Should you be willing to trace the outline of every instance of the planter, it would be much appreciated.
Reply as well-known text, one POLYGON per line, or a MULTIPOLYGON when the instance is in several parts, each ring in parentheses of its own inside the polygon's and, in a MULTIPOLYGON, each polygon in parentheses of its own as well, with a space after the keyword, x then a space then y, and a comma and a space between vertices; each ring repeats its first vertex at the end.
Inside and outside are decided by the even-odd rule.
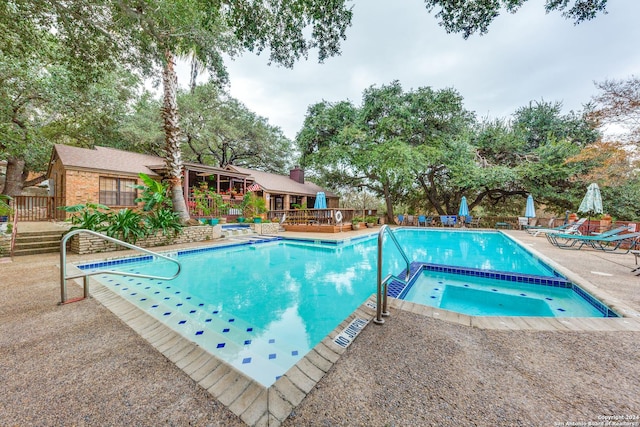
POLYGON ((366 227, 369 228, 373 228, 375 224, 373 223, 366 223, 366 227))
POLYGON ((254 223, 260 223, 262 222, 262 218, 258 217, 254 217, 253 220, 254 223))
POLYGON ((209 219, 209 225, 215 226, 216 225, 219 223, 219 219, 217 218, 216 218, 209 219))
POLYGON ((201 224, 206 225, 207 223, 207 219, 205 218, 200 218, 199 221, 201 224))
POLYGON ((237 220, 238 223, 243 223, 245 222, 245 218, 243 217, 238 217, 237 220))
POLYGON ((352 223, 352 228, 353 230, 357 230, 360 229, 360 223, 352 223))

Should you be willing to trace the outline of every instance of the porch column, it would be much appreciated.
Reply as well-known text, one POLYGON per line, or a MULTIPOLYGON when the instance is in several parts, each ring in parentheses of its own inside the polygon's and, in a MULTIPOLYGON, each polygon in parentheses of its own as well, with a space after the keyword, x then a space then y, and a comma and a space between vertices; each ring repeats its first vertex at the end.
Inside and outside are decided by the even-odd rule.
POLYGON ((290 196, 287 194, 285 194, 284 197, 284 201, 283 205, 284 210, 289 210, 290 208, 290 196))
MULTIPOLYGON (((307 205, 307 196, 302 196, 301 203, 299 204, 303 205, 307 205)), ((308 205, 307 208, 310 208, 308 205)))

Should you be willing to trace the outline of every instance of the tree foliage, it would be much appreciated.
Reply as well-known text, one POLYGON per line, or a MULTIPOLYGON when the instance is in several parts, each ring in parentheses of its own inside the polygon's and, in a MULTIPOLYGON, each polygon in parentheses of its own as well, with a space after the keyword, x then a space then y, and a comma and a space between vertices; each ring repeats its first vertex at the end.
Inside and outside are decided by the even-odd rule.
MULTIPOLYGON (((504 10, 510 13, 515 13, 527 0, 469 0, 465 1, 455 0, 425 0, 426 8, 430 12, 437 8, 436 17, 440 19, 440 24, 449 33, 462 33, 465 39, 475 33, 486 34, 492 21, 504 10)), ((573 20, 575 24, 595 18, 598 13, 606 13, 607 0, 545 0, 545 11, 561 11, 565 18, 573 20)))
POLYGON ((497 120, 478 123, 473 114, 464 109, 462 97, 453 89, 435 90, 423 87, 405 93, 397 81, 385 86, 368 88, 364 91, 362 105, 357 107, 346 101, 334 103, 323 102, 311 106, 297 140, 303 164, 329 186, 354 188, 363 186, 386 202, 388 220, 392 220, 396 206, 407 206, 410 211, 456 215, 462 196, 468 197, 470 210, 479 206, 487 212, 518 206, 531 194, 550 209, 561 211, 572 207, 583 194, 576 182, 587 178, 603 166, 606 156, 584 159, 577 157, 598 140, 599 135, 585 115, 576 113, 562 114, 561 104, 539 101, 517 110, 510 121, 497 120))

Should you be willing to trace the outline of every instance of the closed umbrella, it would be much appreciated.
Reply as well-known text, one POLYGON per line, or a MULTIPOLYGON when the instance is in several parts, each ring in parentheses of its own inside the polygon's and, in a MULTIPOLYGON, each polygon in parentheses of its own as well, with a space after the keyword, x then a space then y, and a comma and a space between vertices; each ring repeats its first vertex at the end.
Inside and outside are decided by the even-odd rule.
POLYGON ((465 196, 463 196, 461 200, 460 208, 459 209, 458 216, 462 216, 465 217, 469 215, 469 211, 467 201, 465 196))
POLYGON ((603 213, 603 208, 601 194, 597 183, 593 183, 588 186, 587 191, 578 209, 579 212, 586 213, 589 215, 589 224, 590 222, 590 216, 593 214, 597 215, 603 213))
POLYGON ((324 192, 318 192, 316 196, 315 202, 314 205, 314 209, 326 209, 327 207, 326 201, 326 197, 324 192))
POLYGON ((532 195, 529 195, 527 199, 525 213, 525 217, 530 218, 535 218, 536 216, 535 212, 534 201, 532 195))
POLYGON ((459 208, 458 215, 461 221, 461 226, 465 226, 467 216, 469 215, 469 211, 467 201, 465 196, 463 196, 461 200, 461 203, 459 208))

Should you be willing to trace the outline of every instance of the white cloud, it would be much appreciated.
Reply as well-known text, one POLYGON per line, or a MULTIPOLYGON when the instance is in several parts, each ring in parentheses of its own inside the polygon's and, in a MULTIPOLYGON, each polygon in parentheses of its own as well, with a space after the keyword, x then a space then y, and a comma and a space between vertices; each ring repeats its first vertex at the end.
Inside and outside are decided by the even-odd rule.
POLYGON ((273 125, 280 126, 288 137, 293 138, 301 128, 308 106, 323 100, 333 101, 350 100, 358 105, 364 89, 372 85, 383 85, 397 79, 406 90, 426 86, 438 89, 453 87, 463 96, 466 108, 476 112, 478 116, 506 117, 533 100, 562 101, 566 111, 580 109, 597 91, 593 82, 611 78, 626 78, 640 70, 640 55, 634 43, 640 39, 640 26, 635 22, 640 13, 640 1, 608 2, 609 13, 575 26, 558 12, 544 13, 544 0, 530 0, 514 15, 506 13, 496 19, 485 36, 474 35, 466 41, 459 34, 447 34, 419 0, 409 1, 370 0, 355 3, 353 26, 348 29, 341 56, 327 59, 324 64, 317 64, 314 58, 297 63, 293 70, 267 65, 267 57, 248 54, 227 63, 231 80, 230 93, 255 112, 268 118, 273 125))

